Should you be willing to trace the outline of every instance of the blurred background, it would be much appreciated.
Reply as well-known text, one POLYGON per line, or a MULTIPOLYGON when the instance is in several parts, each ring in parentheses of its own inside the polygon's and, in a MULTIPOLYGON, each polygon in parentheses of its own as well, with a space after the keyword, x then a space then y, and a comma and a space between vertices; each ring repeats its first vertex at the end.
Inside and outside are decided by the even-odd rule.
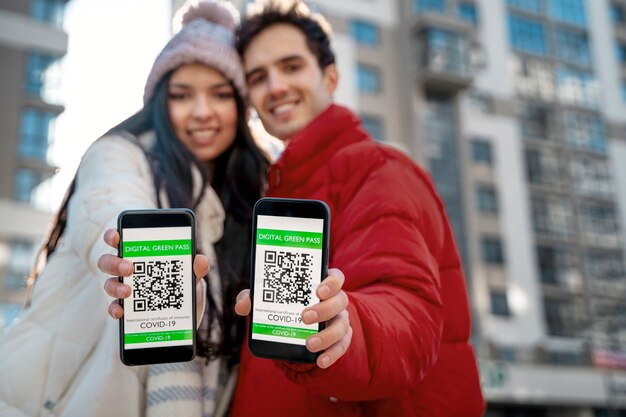
MULTIPOLYGON (((332 23, 341 81, 335 100, 356 110, 375 139, 400 148, 429 169, 446 204, 464 262, 473 312, 473 337, 490 417, 556 416, 605 417, 626 416, 626 64, 626 0, 319 0, 308 3, 332 23)), ((171 34, 171 16, 184 2, 177 0, 0 0, 0 330, 16 317, 24 301, 24 290, 35 252, 84 152, 93 140, 140 108, 144 83, 154 59, 171 34)), ((232 1, 242 11, 247 1, 232 1)))

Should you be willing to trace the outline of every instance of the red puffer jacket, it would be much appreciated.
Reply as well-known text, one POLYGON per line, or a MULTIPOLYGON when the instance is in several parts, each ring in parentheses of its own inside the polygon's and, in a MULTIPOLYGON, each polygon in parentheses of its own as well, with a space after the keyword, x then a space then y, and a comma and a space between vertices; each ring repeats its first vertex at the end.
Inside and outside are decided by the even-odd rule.
POLYGON ((326 371, 315 366, 260 359, 251 356, 246 346, 241 356, 239 379, 233 403, 233 416, 429 416, 481 416, 484 408, 475 359, 469 342, 470 322, 467 293, 458 254, 442 204, 428 175, 400 152, 377 144, 368 137, 355 115, 343 107, 332 105, 292 140, 279 160, 270 170, 268 196, 317 199, 325 201, 331 209, 331 233, 329 266, 339 268, 346 276, 344 287, 350 301, 348 308, 353 337, 347 353, 326 371))

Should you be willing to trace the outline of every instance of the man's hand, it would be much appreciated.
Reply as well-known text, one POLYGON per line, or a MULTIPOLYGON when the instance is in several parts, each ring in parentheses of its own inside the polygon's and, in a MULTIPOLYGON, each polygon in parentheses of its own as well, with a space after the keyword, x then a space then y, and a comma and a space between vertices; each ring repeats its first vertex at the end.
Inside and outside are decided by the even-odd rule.
MULTIPOLYGON (((130 297, 131 292, 131 287, 118 281, 118 276, 125 277, 131 276, 133 272, 133 262, 126 259, 123 259, 111 254, 105 254, 99 258, 97 264, 99 268, 103 273, 114 276, 106 281, 104 287, 106 293, 110 296, 118 299, 130 297)), ((204 305, 205 289, 205 284, 202 278, 209 272, 209 265, 208 258, 203 255, 196 255, 194 260, 193 267, 196 278, 196 284, 197 292, 196 301, 197 317, 201 318, 202 311, 200 311, 204 305)), ((104 235, 104 241, 110 246, 114 248, 118 247, 120 236, 116 229, 108 229, 104 235)), ((110 304, 108 310, 109 315, 115 319, 120 319, 123 315, 123 309, 119 304, 117 300, 113 300, 110 304)))
MULTIPOLYGON (((343 273, 337 269, 330 269, 327 278, 322 281, 318 287, 316 292, 321 302, 306 309, 301 313, 304 324, 312 324, 326 321, 327 325, 324 330, 308 338, 306 344, 309 351, 314 352, 325 351, 317 360, 317 365, 321 368, 328 368, 345 354, 351 342, 352 332, 349 322, 349 316, 346 308, 348 304, 348 297, 341 289, 345 280, 343 273)), ((248 290, 243 290, 238 294, 235 307, 236 313, 242 316, 250 314, 251 304, 248 290)))

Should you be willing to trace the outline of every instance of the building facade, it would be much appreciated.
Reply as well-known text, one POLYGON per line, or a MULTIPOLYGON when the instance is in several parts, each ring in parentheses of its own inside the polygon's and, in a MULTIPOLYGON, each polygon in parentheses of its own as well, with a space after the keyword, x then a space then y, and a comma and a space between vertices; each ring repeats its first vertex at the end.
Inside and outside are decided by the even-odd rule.
POLYGON ((2 67, 0 74, 0 106, 3 110, 0 114, 0 125, 2 129, 0 140, 0 187, 0 329, 15 317, 24 301, 24 291, 35 253, 45 232, 51 217, 47 208, 50 198, 49 180, 56 170, 49 151, 54 141, 55 118, 64 110, 60 96, 61 69, 60 60, 66 54, 68 41, 66 33, 62 29, 63 15, 67 0, 0 0, 0 60, 2 67))
POLYGON ((320 0, 313 3, 333 24, 341 79, 347 91, 339 92, 336 99, 356 109, 375 138, 403 149, 429 169, 446 204, 464 263, 472 301, 475 344, 490 416, 626 416, 626 172, 626 0, 418 0, 337 2, 320 0))

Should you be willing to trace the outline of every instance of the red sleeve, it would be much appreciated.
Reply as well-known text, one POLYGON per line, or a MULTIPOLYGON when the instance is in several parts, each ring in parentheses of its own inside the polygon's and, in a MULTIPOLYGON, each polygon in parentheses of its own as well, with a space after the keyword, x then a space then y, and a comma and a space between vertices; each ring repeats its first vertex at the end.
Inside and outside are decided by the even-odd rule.
POLYGON ((291 380, 323 395, 334 396, 343 400, 364 401, 390 396, 413 386, 425 376, 437 359, 443 324, 443 313, 439 275, 441 250, 447 226, 442 205, 429 178, 402 157, 380 151, 373 165, 364 166, 363 159, 371 156, 372 148, 369 155, 351 155, 348 159, 330 163, 331 173, 329 201, 332 210, 331 231, 330 266, 338 268, 347 276, 344 288, 350 299, 348 309, 353 335, 351 344, 345 355, 328 369, 277 362, 291 380))

